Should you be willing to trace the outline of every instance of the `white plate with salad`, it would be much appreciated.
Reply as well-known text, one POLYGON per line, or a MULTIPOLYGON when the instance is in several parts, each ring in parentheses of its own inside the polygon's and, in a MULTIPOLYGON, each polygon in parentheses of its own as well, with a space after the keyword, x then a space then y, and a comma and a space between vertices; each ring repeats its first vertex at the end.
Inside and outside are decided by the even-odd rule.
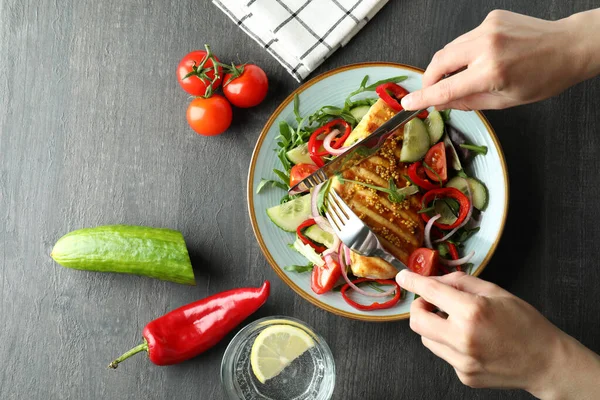
POLYGON ((320 308, 345 317, 369 321, 390 321, 408 318, 413 295, 399 288, 394 280, 395 268, 381 260, 362 258, 350 252, 335 236, 323 215, 323 198, 326 190, 336 190, 353 209, 382 239, 384 246, 413 270, 424 275, 442 275, 459 269, 476 276, 483 270, 497 246, 504 227, 508 204, 508 179, 504 156, 494 131, 481 113, 452 110, 436 111, 432 109, 410 122, 378 153, 353 170, 343 172, 312 192, 288 197, 287 189, 373 130, 401 108, 399 101, 402 96, 421 87, 422 70, 406 65, 391 63, 364 63, 341 67, 314 78, 296 90, 274 112, 261 132, 252 157, 248 180, 248 199, 251 222, 260 247, 277 274, 297 293, 320 308))

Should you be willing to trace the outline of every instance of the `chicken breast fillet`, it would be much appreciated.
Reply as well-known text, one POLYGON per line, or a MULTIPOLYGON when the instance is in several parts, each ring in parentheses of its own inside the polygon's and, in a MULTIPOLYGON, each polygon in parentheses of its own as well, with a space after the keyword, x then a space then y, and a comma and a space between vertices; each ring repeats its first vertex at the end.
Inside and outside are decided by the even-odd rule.
MULTIPOLYGON (((355 183, 345 182, 337 178, 333 178, 331 187, 339 194, 350 207, 378 236, 384 248, 406 264, 411 253, 423 244, 424 223, 417 213, 421 207, 421 198, 419 194, 409 196, 401 203, 391 202, 386 193, 355 183)), ((406 180, 407 166, 399 161, 402 144, 402 131, 387 140, 385 144, 376 153, 350 169, 343 171, 342 178, 388 188, 389 178, 393 178, 398 188, 411 184, 406 180)), ((355 276, 382 279, 393 278, 398 272, 395 267, 380 258, 366 257, 351 253, 351 269, 355 276)), ((347 146, 367 136, 396 113, 382 101, 378 100, 352 132, 345 144, 347 146)))

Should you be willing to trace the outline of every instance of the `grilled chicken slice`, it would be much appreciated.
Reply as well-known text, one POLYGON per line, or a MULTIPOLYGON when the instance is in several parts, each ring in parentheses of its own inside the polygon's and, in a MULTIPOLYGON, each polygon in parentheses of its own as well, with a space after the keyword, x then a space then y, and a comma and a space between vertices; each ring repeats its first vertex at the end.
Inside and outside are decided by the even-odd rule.
MULTIPOLYGON (((408 196, 401 204, 390 201, 387 194, 355 183, 344 182, 333 177, 332 187, 350 207, 378 236, 384 248, 406 264, 411 253, 423 244, 424 225, 418 213, 421 207, 421 195, 408 196)), ((354 167, 342 172, 342 178, 388 188, 389 178, 393 178, 398 188, 411 184, 404 178, 407 174, 407 166, 399 161, 402 144, 402 132, 389 138, 379 151, 354 167)), ((346 146, 367 136, 396 113, 381 100, 377 100, 346 141, 346 146)), ((398 272, 395 267, 379 258, 373 257, 365 257, 352 253, 351 268, 354 276, 383 279, 393 278, 398 272)))

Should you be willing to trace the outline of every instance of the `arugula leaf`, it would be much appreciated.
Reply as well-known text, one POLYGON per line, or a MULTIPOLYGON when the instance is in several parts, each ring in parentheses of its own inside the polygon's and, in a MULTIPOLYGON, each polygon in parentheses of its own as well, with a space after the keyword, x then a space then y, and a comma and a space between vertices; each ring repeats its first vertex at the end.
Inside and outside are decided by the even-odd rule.
POLYGON ((324 203, 325 197, 329 190, 331 184, 331 180, 328 180, 321 188, 317 196, 317 208, 320 213, 324 213, 325 211, 324 203))
POLYGON ((472 271, 471 271, 474 266, 474 264, 472 263, 465 263, 462 267, 465 273, 470 275, 472 271))
POLYGON ((447 110, 440 111, 440 113, 442 117, 444 123, 445 123, 449 122, 450 118, 450 112, 453 110, 449 109, 445 109, 447 110))
POLYGON ((465 149, 470 150, 478 154, 485 155, 486 155, 488 150, 487 146, 481 146, 470 144, 459 144, 460 147, 465 149))
POLYGON ((449 198, 443 198, 442 200, 450 210, 455 217, 458 218, 459 216, 460 208, 460 204, 455 199, 449 198))
POLYGON ((293 111, 296 118, 297 122, 300 122, 302 119, 299 112, 299 97, 297 93, 294 98, 293 107, 293 111))
POLYGON ((368 74, 363 79, 358 89, 354 91, 349 94, 345 101, 345 108, 349 109, 351 104, 351 98, 356 95, 363 92, 370 91, 374 91, 379 85, 390 82, 398 83, 407 79, 407 76, 399 76, 386 79, 378 81, 372 84, 373 85, 366 86, 368 81, 368 74))
MULTIPOLYGON (((284 182, 289 182, 290 179, 288 174, 285 173, 277 169, 273 169, 273 172, 284 182)), ((288 187, 289 189, 289 184, 288 187)))
POLYGON ((425 208, 423 208, 416 212, 419 213, 417 214, 432 212, 430 211, 435 211, 435 207, 433 204, 432 206, 425 208))
POLYGON ((285 266, 283 269, 287 271, 299 273, 311 272, 313 270, 314 264, 310 262, 308 264, 303 266, 301 265, 295 265, 285 266))
POLYGON ((379 86, 383 84, 392 82, 394 83, 398 83, 403 81, 407 79, 409 77, 407 76, 397 76, 395 77, 394 77, 378 81, 369 86, 365 87, 363 91, 375 91, 375 89, 379 86))
POLYGON ((421 296, 417 294, 415 294, 414 297, 413 301, 414 300, 415 300, 419 298, 421 296))
POLYGON ((449 241, 455 244, 456 245, 460 245, 463 243, 479 231, 481 229, 478 227, 472 229, 460 228, 455 234, 449 241))
POLYGON ((440 243, 439 245, 438 243, 437 249, 441 257, 448 258, 449 254, 449 249, 446 243, 440 243))
POLYGON ((298 197, 300 195, 289 195, 287 192, 280 200, 280 204, 282 204, 290 201, 298 197))
POLYGON ((261 190, 270 185, 272 187, 277 187, 287 191, 289 187, 285 184, 279 181, 274 180, 270 180, 262 178, 257 187, 256 192, 257 194, 261 192, 261 190))
POLYGON ((399 203, 403 201, 407 195, 411 195, 416 193, 420 190, 415 186, 409 186, 399 189, 397 187, 394 182, 392 178, 390 178, 389 185, 388 189, 380 186, 368 184, 364 182, 342 178, 342 177, 338 175, 338 179, 343 182, 355 183, 375 190, 383 192, 388 194, 388 197, 391 202, 399 203))
POLYGON ((441 187, 443 181, 437 172, 425 162, 423 160, 422 164, 423 166, 435 175, 437 179, 440 186, 441 187))

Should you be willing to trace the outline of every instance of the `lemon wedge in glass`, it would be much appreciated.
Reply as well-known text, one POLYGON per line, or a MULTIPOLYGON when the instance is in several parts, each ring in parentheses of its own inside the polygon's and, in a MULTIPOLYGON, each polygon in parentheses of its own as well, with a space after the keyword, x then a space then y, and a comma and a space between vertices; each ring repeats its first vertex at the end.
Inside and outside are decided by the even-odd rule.
POLYGON ((252 370, 257 379, 263 384, 268 380, 276 376, 293 361, 299 357, 306 351, 315 345, 314 339, 306 332, 300 328, 289 325, 273 325, 264 329, 256 338, 251 349, 250 360, 252 370))

